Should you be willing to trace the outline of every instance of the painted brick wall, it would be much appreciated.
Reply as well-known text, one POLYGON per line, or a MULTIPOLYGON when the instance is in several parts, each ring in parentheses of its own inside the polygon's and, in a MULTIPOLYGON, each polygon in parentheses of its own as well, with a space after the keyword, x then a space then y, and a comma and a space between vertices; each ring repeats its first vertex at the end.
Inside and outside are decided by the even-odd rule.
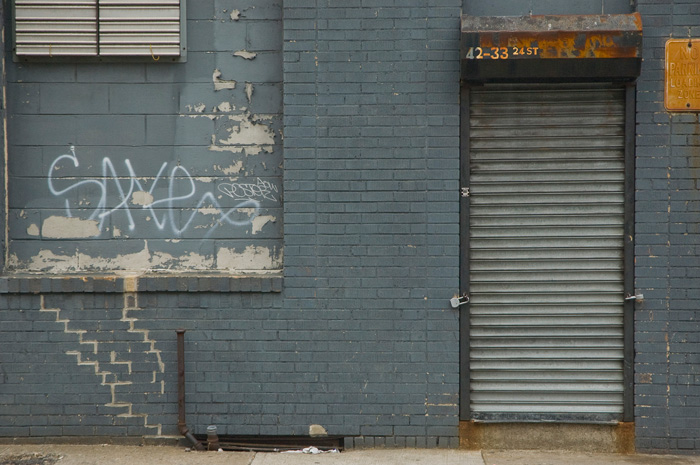
POLYGON ((292 337, 310 345, 302 356, 322 383, 303 387, 305 392, 284 397, 295 410, 305 398, 317 409, 327 410, 327 415, 306 415, 307 421, 317 420, 334 433, 359 436, 355 445, 384 444, 388 435, 398 444, 456 446, 458 430, 458 314, 449 307, 448 299, 458 292, 459 239, 458 222, 459 136, 459 1, 413 1, 347 2, 291 0, 284 3, 285 163, 285 306, 294 316, 292 337))
POLYGON ((540 15, 545 14, 550 15, 573 14, 621 14, 633 12, 633 3, 629 0, 590 0, 572 1, 568 0, 562 1, 542 0, 512 1, 508 0, 484 2, 471 0, 463 0, 464 6, 464 14, 480 16, 540 15))
POLYGON ((269 361, 287 350, 276 347, 276 329, 269 311, 281 308, 281 277, 267 272, 281 272, 282 258, 282 12, 280 1, 208 0, 188 3, 187 63, 13 63, 10 42, 4 44, 7 57, 9 208, 9 259, 0 286, 0 437, 133 437, 176 436, 175 328, 188 329, 188 412, 194 432, 204 433, 207 425, 216 420, 223 433, 259 434, 262 412, 280 405, 276 393, 251 403, 263 384, 274 390, 264 377, 279 366, 269 361), (146 271, 174 272, 170 274, 142 277, 146 271), (261 272, 268 277, 239 277, 249 272, 261 272), (255 421, 243 410, 253 408, 255 421))
MULTIPOLYGON (((133 438, 176 435, 175 328, 186 328, 188 425, 198 434, 214 423, 222 434, 308 434, 309 424, 321 424, 333 435, 351 436, 348 446, 395 445, 454 448, 458 442, 458 314, 447 302, 458 291, 459 67, 459 2, 390 2, 366 7, 356 2, 342 7, 304 2, 285 4, 285 179, 284 284, 280 278, 232 278, 192 274, 179 277, 61 277, 50 273, 0 279, 1 348, 3 425, 0 437, 125 436, 133 438)), ((180 162, 199 177, 217 178, 210 172, 214 164, 236 171, 238 161, 260 160, 241 169, 279 173, 281 73, 263 59, 268 48, 256 49, 253 37, 270 47, 283 14, 278 3, 236 1, 190 2, 187 64, 76 65, 10 64, 8 93, 15 98, 10 115, 11 216, 13 267, 55 271, 74 270, 62 263, 34 261, 39 246, 69 256, 91 241, 44 235, 44 215, 67 217, 64 199, 52 199, 44 185, 50 164, 73 144, 83 172, 66 183, 102 178, 102 161, 108 149, 116 170, 123 176, 127 157, 135 168, 148 167, 145 184, 150 187, 161 166, 160 153, 171 163, 180 162), (212 150, 212 144, 238 133, 226 127, 249 113, 274 116, 253 123, 268 124, 276 140, 270 154, 212 150), (242 50, 258 53, 252 61, 232 54, 242 50), (54 202, 50 209, 39 208, 43 199, 54 202), (106 128, 117 128, 124 140, 106 128)), ((124 209, 109 214, 109 230, 99 242, 105 260, 80 269, 119 268, 111 254, 136 254, 146 239, 129 232, 124 209), (122 235, 114 239, 114 220, 122 235)), ((172 237, 150 229, 148 240, 150 256, 178 253, 173 266, 182 265, 188 243, 200 250, 214 247, 219 237, 172 237)), ((268 226, 280 231, 280 214, 275 222, 267 222, 256 236, 247 225, 240 239, 257 246, 280 243, 274 231, 265 237, 268 226)), ((219 180, 198 179, 197 189, 219 180)))
MULTIPOLYGON (((208 425, 216 424, 222 434, 263 434, 267 404, 276 404, 280 384, 272 383, 270 372, 287 372, 282 367, 284 350, 267 320, 279 314, 281 279, 259 281, 224 278, 173 278, 169 281, 158 278, 80 278, 0 279, 2 327, 0 334, 0 438, 32 438, 60 437, 64 440, 96 440, 106 437, 139 442, 146 438, 177 437, 177 385, 176 328, 186 328, 187 409, 189 426, 195 433, 204 434, 208 425)), ((286 373, 285 383, 295 382, 294 374, 286 373)))
POLYGON ((76 63, 72 61, 41 63, 7 61, 9 158, 9 248, 7 268, 14 271, 87 272, 107 270, 191 270, 260 271, 281 269, 282 86, 281 59, 281 10, 279 0, 258 1, 208 0, 189 3, 187 14, 187 63, 169 63, 165 58, 156 62, 76 63))
MULTIPOLYGON (((60 277, 49 274, 0 278, 0 437, 93 436, 162 437, 176 435, 175 328, 186 328, 188 425, 198 434, 214 423, 222 434, 307 434, 309 424, 322 424, 330 434, 353 437, 347 445, 456 446, 458 425, 458 315, 447 303, 459 286, 459 0, 348 2, 293 0, 278 2, 219 0, 190 3, 187 64, 7 64, 10 195, 10 268, 57 271, 120 268, 116 255, 132 256, 123 268, 188 267, 190 252, 215 257, 219 246, 241 252, 251 246, 269 249, 273 269, 281 265, 281 218, 284 214, 284 277, 245 279, 193 274, 179 277, 60 277), (147 192, 165 161, 168 170, 180 163, 195 180, 196 192, 219 192, 220 183, 269 181, 281 196, 261 201, 260 221, 241 226, 233 236, 208 236, 207 222, 193 223, 192 234, 168 234, 136 217, 145 195, 130 204, 136 228, 130 230, 125 207, 109 214, 98 239, 53 236, 47 218, 67 218, 65 199, 49 192, 47 178, 52 163, 73 145, 80 167, 66 156, 57 172, 79 168, 58 190, 82 181, 98 180, 68 200, 72 210, 107 185, 113 207, 119 204, 111 174, 102 182, 103 158, 111 159, 126 193, 132 181, 124 161, 128 159, 147 192), (281 182, 281 124, 284 128, 284 186, 281 182), (245 133, 254 137, 249 145, 233 137, 245 133)), ((647 297, 636 309, 635 414, 638 448, 653 451, 698 449, 700 394, 697 384, 697 303, 700 293, 698 264, 700 125, 696 115, 670 115, 663 110, 663 46, 668 37, 700 36, 700 12, 695 2, 638 1, 644 22, 644 63, 637 96, 636 288, 647 297)), ((219 268, 213 259, 197 269, 219 268)), ((166 184, 156 195, 170 196, 166 184)))
POLYGON ((700 447, 700 383, 698 333, 698 301, 700 297, 700 161, 700 125, 697 114, 670 114, 664 110, 664 64, 665 44, 668 38, 700 37, 700 5, 695 1, 678 0, 671 2, 639 0, 638 7, 644 21, 644 61, 637 94, 636 237, 636 286, 645 296, 645 301, 636 309, 635 416, 638 449, 647 451, 696 450, 700 447))

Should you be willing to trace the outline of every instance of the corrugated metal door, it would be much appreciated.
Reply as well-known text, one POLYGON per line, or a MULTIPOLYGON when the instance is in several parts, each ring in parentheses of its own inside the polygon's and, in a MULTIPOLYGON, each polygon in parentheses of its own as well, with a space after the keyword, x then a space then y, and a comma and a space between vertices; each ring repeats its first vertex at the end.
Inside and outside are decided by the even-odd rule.
POLYGON ((470 175, 469 220, 470 408, 472 419, 490 421, 583 421, 604 422, 621 420, 623 409, 623 266, 625 89, 600 85, 574 86, 500 86, 470 89, 469 165, 470 175))

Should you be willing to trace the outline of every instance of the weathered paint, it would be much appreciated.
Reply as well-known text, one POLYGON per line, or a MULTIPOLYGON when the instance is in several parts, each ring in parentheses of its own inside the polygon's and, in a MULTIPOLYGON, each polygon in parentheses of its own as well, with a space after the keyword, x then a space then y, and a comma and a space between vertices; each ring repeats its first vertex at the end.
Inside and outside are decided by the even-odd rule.
POLYGON ((276 217, 269 215, 264 216, 256 216, 252 221, 252 226, 251 233, 254 235, 261 231, 265 225, 271 222, 276 222, 276 217))
MULTIPOLYGON (((214 17, 198 17, 189 40, 188 61, 171 68, 157 65, 142 74, 121 75, 124 63, 101 63, 98 74, 90 71, 91 65, 55 63, 52 78, 31 77, 33 93, 25 96, 14 95, 8 156, 14 168, 9 186, 7 214, 10 218, 8 270, 59 273, 167 270, 171 272, 211 271, 238 272, 229 264, 217 269, 217 247, 241 251, 247 246, 281 249, 282 219, 282 161, 281 36, 278 44, 256 30, 270 31, 281 26, 281 16, 271 13, 279 6, 258 4, 245 9, 218 9, 214 17), (209 40, 210 36, 225 29, 226 39, 209 40), (26 151, 42 150, 46 155, 40 159, 26 151), (61 75, 63 70, 73 67, 72 78, 61 75)), ((241 259, 247 273, 255 269, 281 269, 281 260, 270 260, 270 253, 257 253, 259 264, 241 259)), ((23 88, 13 63, 10 81, 23 88)), ((19 71, 32 76, 34 64, 19 71)))
POLYGON ((248 51, 246 50, 241 50, 234 52, 234 56, 243 58, 247 60, 251 60, 257 57, 257 53, 248 51))
POLYGON ((462 17, 462 32, 463 50, 472 47, 480 47, 485 50, 506 48, 496 56, 490 53, 483 58, 497 60, 554 59, 568 58, 572 59, 637 58, 641 57, 642 24, 639 13, 627 15, 583 15, 549 16, 495 17, 462 17), (537 53, 517 53, 521 50, 536 49, 537 53))
POLYGON ((274 250, 264 247, 250 245, 240 252, 233 248, 220 247, 217 251, 216 261, 218 270, 236 270, 242 273, 255 273, 273 271, 278 270, 282 263, 282 253, 280 249, 274 250))
POLYGON ((225 80, 220 78, 222 74, 220 70, 215 69, 212 75, 214 85, 214 89, 217 91, 228 89, 235 89, 237 82, 234 80, 225 80))
POLYGON ((86 238, 99 236, 100 232, 98 226, 99 222, 96 220, 84 219, 76 217, 50 216, 43 221, 41 229, 41 235, 45 238, 86 238))

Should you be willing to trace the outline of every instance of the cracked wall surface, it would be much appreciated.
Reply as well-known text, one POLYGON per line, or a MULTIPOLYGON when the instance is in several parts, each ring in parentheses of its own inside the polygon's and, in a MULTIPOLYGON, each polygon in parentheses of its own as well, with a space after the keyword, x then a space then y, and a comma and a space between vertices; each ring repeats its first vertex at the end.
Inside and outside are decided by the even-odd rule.
POLYGON ((76 61, 7 63, 7 88, 9 235, 5 268, 12 272, 195 271, 208 270, 235 274, 280 272, 282 265, 282 49, 281 1, 275 0, 256 2, 220 0, 187 4, 187 61, 81 63, 76 61))

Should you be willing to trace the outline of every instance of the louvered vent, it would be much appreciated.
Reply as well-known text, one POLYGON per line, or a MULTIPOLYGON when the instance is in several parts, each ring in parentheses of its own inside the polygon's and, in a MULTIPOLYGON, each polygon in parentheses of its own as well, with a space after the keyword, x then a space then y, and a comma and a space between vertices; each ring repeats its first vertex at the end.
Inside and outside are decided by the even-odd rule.
POLYGON ((16 55, 33 56, 97 56, 97 0, 68 1, 50 0, 17 0, 15 10, 16 55))
POLYGON ((176 56, 180 54, 180 6, 178 0, 100 0, 99 16, 100 24, 99 42, 101 55, 107 55, 176 56))
POLYGON ((44 0, 17 0, 15 8, 16 54, 22 56, 149 56, 156 58, 162 56, 179 56, 181 52, 181 0, 82 0, 74 1, 44 0))

